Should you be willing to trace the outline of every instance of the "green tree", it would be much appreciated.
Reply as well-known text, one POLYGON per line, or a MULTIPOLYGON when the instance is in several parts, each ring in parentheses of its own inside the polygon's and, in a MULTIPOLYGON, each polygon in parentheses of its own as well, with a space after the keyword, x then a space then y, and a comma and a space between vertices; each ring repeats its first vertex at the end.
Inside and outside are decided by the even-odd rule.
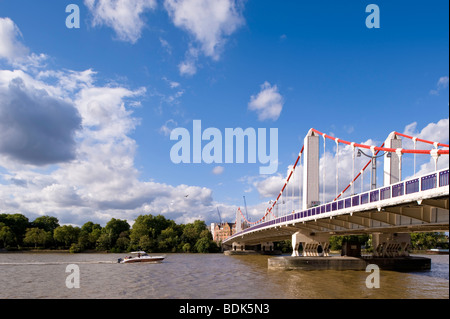
POLYGON ((183 230, 182 237, 182 241, 191 245, 191 247, 194 247, 197 242, 201 237, 202 232, 205 230, 209 232, 206 225, 204 221, 197 220, 193 222, 195 223, 186 224, 183 230))
POLYGON ((105 233, 102 233, 99 237, 96 242, 96 249, 100 251, 106 251, 111 249, 112 248, 111 239, 109 235, 105 233))
POLYGON ((106 225, 102 230, 102 234, 99 238, 103 248, 107 248, 107 250, 114 248, 117 240, 122 232, 129 232, 130 226, 126 220, 123 220, 112 218, 106 225))
POLYGON ((341 250, 344 242, 358 242, 358 243, 367 247, 371 241, 369 235, 352 235, 348 236, 331 236, 329 241, 330 243, 330 250, 341 250))
POLYGON ((53 235, 53 232, 56 228, 60 226, 59 223, 58 219, 56 217, 46 216, 41 216, 37 218, 31 223, 32 227, 36 227, 46 231, 47 232, 51 232, 53 235))
POLYGON ((191 251, 191 245, 189 243, 185 243, 182 247, 182 251, 186 253, 192 252, 191 251))
POLYGON ((128 250, 128 249, 130 245, 130 240, 128 236, 119 236, 119 237, 116 242, 116 247, 118 252, 122 252, 128 250))
MULTIPOLYGON (((153 251, 158 250, 158 237, 161 235, 162 231, 170 227, 177 230, 177 226, 174 221, 168 220, 162 215, 155 216, 151 215, 139 215, 136 219, 131 230, 130 235, 130 242, 133 249, 137 249, 137 248, 146 250, 142 246, 140 242, 142 237, 147 236, 144 240, 147 246, 152 248, 147 249, 153 251), (151 240, 149 243, 149 238, 151 240)), ((163 243, 164 246, 168 243, 163 243)))
POLYGON ((194 248, 198 253, 209 253, 216 252, 219 250, 217 245, 214 241, 207 238, 208 237, 203 237, 198 240, 197 241, 194 248))
POLYGON ((147 235, 144 235, 139 239, 138 246, 137 248, 148 252, 152 252, 155 251, 156 246, 155 244, 155 240, 154 240, 147 235))
POLYGON ((16 240, 15 235, 9 226, 7 226, 3 223, 0 223, 0 247, 5 248, 11 247, 12 246, 15 244, 16 244, 16 240))
POLYGON ((97 241, 101 235, 101 231, 102 227, 98 224, 94 224, 93 222, 89 221, 84 224, 81 228, 79 239, 78 243, 83 250, 86 249, 95 249, 97 241))
POLYGON ((24 234, 25 236, 26 229, 30 227, 30 223, 27 217, 21 214, 0 214, 0 223, 4 223, 5 225, 9 227, 10 231, 14 234, 14 243, 9 244, 18 246, 22 245, 24 234))
POLYGON ((60 226, 55 229, 54 232, 54 240, 58 243, 62 244, 65 248, 69 248, 72 244, 74 244, 78 243, 78 237, 80 232, 80 228, 72 226, 73 225, 63 225, 65 226, 60 226))
POLYGON ((178 246, 180 241, 179 238, 177 231, 172 227, 168 227, 167 229, 163 230, 158 238, 158 250, 163 252, 168 251, 172 252, 176 252, 178 246))
POLYGON ((42 229, 38 228, 28 228, 25 235, 24 240, 24 244, 30 245, 34 245, 34 248, 37 248, 38 245, 44 246, 49 237, 48 234, 51 232, 48 232, 42 229))
POLYGON ((434 248, 438 246, 440 242, 444 242, 445 240, 445 233, 433 232, 425 232, 423 233, 411 233, 411 245, 413 249, 419 249, 421 250, 434 248))

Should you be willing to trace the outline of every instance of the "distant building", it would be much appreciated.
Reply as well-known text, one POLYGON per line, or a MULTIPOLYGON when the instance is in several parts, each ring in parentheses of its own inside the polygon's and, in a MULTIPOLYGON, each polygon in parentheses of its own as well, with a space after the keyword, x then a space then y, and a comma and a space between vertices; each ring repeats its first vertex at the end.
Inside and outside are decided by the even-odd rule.
POLYGON ((217 243, 219 243, 223 241, 236 233, 236 224, 234 223, 230 223, 224 222, 226 223, 212 223, 211 226, 211 231, 213 238, 213 240, 217 243))

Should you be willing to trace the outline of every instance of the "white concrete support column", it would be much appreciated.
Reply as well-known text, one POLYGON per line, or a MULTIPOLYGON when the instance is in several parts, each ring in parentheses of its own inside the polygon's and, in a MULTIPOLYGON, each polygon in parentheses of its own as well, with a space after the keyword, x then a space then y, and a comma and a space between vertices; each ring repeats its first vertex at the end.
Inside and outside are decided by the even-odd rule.
POLYGON ((293 250, 291 256, 296 257, 300 256, 299 255, 299 250, 302 238, 300 233, 298 231, 297 233, 293 234, 291 240, 293 250))
MULTIPOLYGON (((392 184, 397 183, 401 181, 401 154, 399 157, 398 153, 389 152, 384 155, 384 183, 383 181, 384 186, 388 186, 392 184)), ((391 132, 385 142, 385 148, 401 149, 402 145, 402 141, 400 137, 395 134, 395 132, 391 132)))
POLYGON ((329 256, 329 239, 330 235, 326 234, 318 234, 300 231, 292 235, 291 241, 293 249, 292 256, 299 256, 299 248, 301 244, 303 248, 303 252, 302 256, 329 256))
POLYGON ((240 210, 238 210, 240 209, 236 210, 236 233, 238 233, 242 231, 243 229, 242 230, 241 214, 240 210))
POLYGON ((274 246, 273 242, 262 242, 261 245, 261 251, 264 252, 270 252, 274 251, 274 246))
POLYGON ((245 251, 245 244, 243 243, 237 242, 233 242, 232 245, 232 250, 235 251, 245 251))
POLYGON ((372 233, 373 255, 375 257, 390 257, 409 256, 409 249, 411 245, 411 237, 409 233, 372 233))
POLYGON ((304 140, 304 160, 303 183, 303 211, 319 203, 319 136, 311 130, 308 133, 304 140))

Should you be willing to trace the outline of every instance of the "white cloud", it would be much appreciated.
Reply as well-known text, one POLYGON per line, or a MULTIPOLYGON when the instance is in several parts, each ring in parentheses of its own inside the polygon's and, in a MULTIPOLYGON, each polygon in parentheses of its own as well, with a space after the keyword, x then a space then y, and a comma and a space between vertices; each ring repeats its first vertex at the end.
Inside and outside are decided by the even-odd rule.
MULTIPOLYGON (((40 65, 40 69, 0 70, 0 159, 0 210, 5 213, 22 213, 31 219, 45 214, 57 217, 62 224, 82 225, 89 220, 104 224, 113 217, 132 221, 140 214, 162 214, 178 223, 191 222, 196 219, 202 219, 208 222, 215 219, 215 207, 219 204, 214 202, 211 189, 186 185, 174 186, 140 179, 140 171, 134 166, 138 143, 130 136, 141 121, 133 116, 133 109, 146 92, 145 88, 129 89, 118 84, 101 86, 97 84, 98 73, 90 69, 84 71, 56 70, 40 65), (35 165, 53 164, 40 167, 35 165)), ((184 92, 178 89, 173 98, 179 98, 184 92)), ((169 85, 174 89, 179 86, 174 82, 169 85)), ((167 122, 166 126, 175 123, 167 122)))
POLYGON ((159 39, 160 41, 161 46, 164 48, 169 55, 172 54, 172 48, 168 41, 160 37, 159 39))
POLYGON ((255 186, 259 194, 262 198, 276 198, 284 184, 286 178, 280 175, 276 175, 278 176, 271 176, 267 178, 260 181, 254 182, 254 186, 255 186))
MULTIPOLYGON (((403 132, 403 134, 433 142, 437 142, 447 144, 449 143, 449 118, 439 120, 437 123, 430 123, 421 130, 419 132, 417 128, 418 123, 414 122, 406 126, 403 132)), ((403 147, 411 149, 413 148, 413 142, 409 139, 403 138, 403 147)), ((422 143, 417 143, 417 149, 432 149, 433 145, 422 143)))
POLYGON ((265 82, 265 83, 261 85, 261 91, 255 96, 251 96, 251 99, 248 105, 249 110, 254 111, 258 114, 259 121, 270 120, 276 121, 279 117, 283 108, 284 102, 283 98, 278 91, 278 87, 276 85, 272 86, 269 82, 265 82))
MULTIPOLYGON (((437 142, 445 144, 449 144, 449 118, 442 119, 435 123, 430 123, 420 130, 417 129, 418 123, 414 122, 406 126, 403 132, 403 134, 433 142, 437 142)), ((416 175, 423 175, 431 172, 435 170, 435 160, 428 155, 416 155, 416 175)), ((441 155, 438 160, 438 169, 442 169, 449 166, 449 155, 441 155)), ((403 148, 413 149, 414 145, 411 139, 403 138, 402 143, 403 148)), ((417 141, 416 146, 417 149, 430 149, 434 148, 434 145, 418 142, 417 141)), ((409 166, 413 165, 411 157, 409 159, 409 166)), ((410 178, 414 174, 410 173, 406 178, 410 178)))
POLYGON ((217 0, 213 1, 207 0, 165 0, 164 4, 174 24, 178 27, 184 29, 194 36, 195 40, 201 44, 201 48, 204 54, 215 59, 219 59, 219 52, 227 36, 231 35, 239 27, 244 23, 239 3, 237 4, 235 0, 217 0))
POLYGON ((29 51, 18 39, 18 38, 22 37, 20 30, 10 18, 0 18, 0 44, 1 42, 0 51, 0 58, 3 58, 9 61, 10 63, 23 61, 28 55, 29 51))
POLYGON ((180 85, 180 83, 175 81, 172 81, 168 79, 165 77, 163 77, 162 80, 164 80, 170 87, 170 88, 174 89, 179 87, 180 85))
POLYGON ((194 61, 185 61, 183 62, 182 62, 178 65, 180 73, 180 75, 186 76, 191 76, 196 74, 197 70, 196 66, 194 61))
POLYGON ((191 46, 190 47, 189 49, 186 53, 185 61, 181 62, 178 66, 180 73, 180 75, 185 76, 192 76, 197 73, 197 68, 196 64, 198 59, 199 54, 199 50, 191 46))
POLYGON ((169 120, 165 122, 165 123, 159 130, 160 133, 166 136, 169 136, 171 132, 178 124, 177 122, 172 119, 169 120))
POLYGON ((30 51, 22 42, 22 34, 16 24, 8 17, 4 18, 0 18, 0 60, 4 59, 13 66, 23 70, 27 70, 31 68, 40 68, 47 58, 46 54, 40 54, 30 53, 30 51))
MULTIPOLYGON (((57 101, 69 101, 81 118, 81 127, 75 138, 75 157, 71 161, 53 165, 51 169, 36 170, 29 166, 21 164, 11 158, 0 155, 0 165, 5 173, 0 173, 0 180, 6 181, 6 185, 0 183, 0 210, 7 213, 22 212, 31 219, 43 214, 49 214, 58 218, 61 223, 81 225, 87 221, 92 221, 104 224, 113 217, 132 221, 140 214, 161 214, 180 223, 192 222, 196 219, 211 221, 211 213, 217 204, 213 200, 211 189, 186 185, 175 186, 139 179, 140 172, 136 168, 134 162, 138 145, 130 136, 139 121, 133 117, 132 108, 133 102, 146 92, 142 89, 131 90, 121 87, 107 87, 97 86, 94 80, 84 72, 78 74, 80 80, 70 93, 43 81, 51 78, 42 76, 41 80, 35 79, 31 82, 32 76, 21 71, 14 74, 23 74, 26 84, 46 88, 54 95, 59 95, 57 101)), ((72 77, 73 71, 51 73, 58 75, 60 81, 55 83, 63 83, 72 77)), ((49 151, 61 151, 58 146, 49 151)), ((0 90, 4 90, 3 80, 0 85, 0 90)), ((5 91, 4 96, 12 95, 5 91)))
MULTIPOLYGON (((217 0, 213 1, 207 0, 165 0, 164 5, 174 25, 188 32, 194 38, 194 42, 199 45, 199 49, 205 56, 210 57, 214 60, 218 60, 228 37, 244 24, 244 19, 242 15, 242 4, 240 0, 217 0)), ((198 57, 198 52, 193 54, 193 47, 191 42, 185 61, 179 64, 180 74, 192 76, 196 73, 197 69, 195 65, 198 57)))
POLYGON ((143 15, 146 11, 154 10, 156 8, 157 4, 156 0, 85 0, 84 2, 91 13, 93 17, 93 26, 98 26, 105 25, 111 28, 113 28, 119 40, 129 42, 135 44, 141 36, 142 31, 145 26, 143 15))
POLYGON ((224 167, 220 166, 217 166, 213 168, 212 173, 216 175, 219 175, 223 173, 224 171, 224 167))
POLYGON ((436 89, 431 90, 430 93, 430 94, 435 95, 439 95, 440 91, 441 91, 448 88, 449 84, 449 77, 447 76, 442 76, 444 77, 440 77, 436 85, 436 89))

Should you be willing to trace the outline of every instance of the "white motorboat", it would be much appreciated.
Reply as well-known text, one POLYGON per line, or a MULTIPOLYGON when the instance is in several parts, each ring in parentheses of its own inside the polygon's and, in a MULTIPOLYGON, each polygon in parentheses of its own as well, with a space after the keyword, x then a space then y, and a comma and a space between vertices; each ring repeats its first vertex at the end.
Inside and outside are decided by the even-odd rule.
POLYGON ((152 256, 148 255, 145 251, 135 251, 137 252, 132 252, 130 253, 134 255, 121 258, 118 259, 118 263, 133 263, 148 262, 152 262, 154 263, 163 261, 165 258, 165 256, 152 256))

